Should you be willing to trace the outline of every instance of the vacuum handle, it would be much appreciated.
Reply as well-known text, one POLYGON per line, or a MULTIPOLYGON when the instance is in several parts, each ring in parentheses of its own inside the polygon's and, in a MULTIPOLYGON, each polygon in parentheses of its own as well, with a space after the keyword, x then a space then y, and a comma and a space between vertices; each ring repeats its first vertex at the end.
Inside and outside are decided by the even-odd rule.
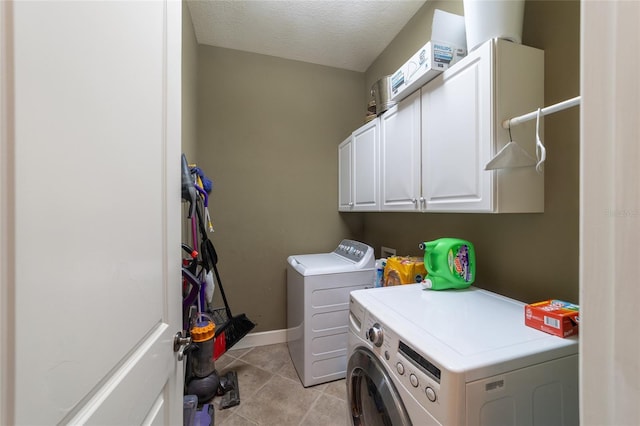
POLYGON ((183 153, 181 158, 182 190, 182 199, 189 202, 189 209, 188 218, 192 218, 195 208, 195 203, 197 195, 193 178, 190 173, 186 157, 183 153))

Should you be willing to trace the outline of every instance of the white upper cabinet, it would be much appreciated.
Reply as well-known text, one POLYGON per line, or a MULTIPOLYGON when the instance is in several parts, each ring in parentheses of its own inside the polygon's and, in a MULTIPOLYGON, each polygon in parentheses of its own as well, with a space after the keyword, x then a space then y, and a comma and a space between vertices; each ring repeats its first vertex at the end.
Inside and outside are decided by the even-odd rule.
POLYGON ((339 211, 376 211, 380 209, 379 196, 379 119, 376 118, 358 129, 348 138, 339 145, 339 211))
POLYGON ((421 171, 420 102, 420 91, 418 90, 382 115, 380 119, 381 126, 380 151, 381 211, 420 211, 424 200, 421 193, 421 171))
MULTIPOLYGON (((426 203, 426 211, 455 212, 542 212, 544 208, 544 177, 532 167, 511 168, 485 171, 485 165, 509 140, 509 132, 500 126, 503 120, 535 110, 544 105, 543 51, 498 39, 486 43, 422 88, 422 188, 426 203)), ((535 121, 512 128, 513 139, 535 157, 535 121)))
POLYGON ((352 136, 350 135, 347 139, 340 144, 338 148, 338 158, 339 184, 338 193, 339 203, 338 207, 340 211, 348 211, 352 209, 353 205, 353 170, 352 160, 353 156, 352 151, 353 151, 352 136))
POLYGON ((493 174, 484 170, 484 166, 491 158, 491 91, 492 87, 491 72, 490 44, 487 44, 461 62, 446 75, 424 88, 422 95, 422 103, 424 111, 422 116, 423 160, 424 167, 423 180, 427 210, 482 211, 492 211, 491 189, 493 174))
MULTIPOLYGON (((487 42, 379 117, 354 132, 339 148, 340 177, 339 210, 344 211, 401 211, 511 213, 532 213, 544 211, 544 176, 532 166, 485 171, 485 166, 509 141, 509 132, 501 127, 504 120, 534 111, 544 105, 544 52, 538 49, 498 39, 487 42)), ((513 139, 535 159, 535 120, 520 124, 511 130, 513 139)), ((544 138, 541 122, 540 135, 544 138)))

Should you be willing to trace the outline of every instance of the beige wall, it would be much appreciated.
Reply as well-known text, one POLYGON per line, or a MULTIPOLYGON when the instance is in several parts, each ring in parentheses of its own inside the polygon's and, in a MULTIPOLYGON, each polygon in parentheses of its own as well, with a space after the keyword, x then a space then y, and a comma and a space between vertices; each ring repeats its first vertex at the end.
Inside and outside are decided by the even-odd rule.
MULTIPOLYGON (((459 236, 475 242, 478 259, 477 285, 527 302, 552 297, 578 302, 578 194, 579 120, 577 108, 544 118, 547 153, 544 214, 495 215, 471 214, 337 213, 337 145, 362 123, 371 84, 381 76, 391 73, 428 40, 434 8, 463 14, 462 1, 429 1, 364 74, 208 46, 197 46, 197 162, 215 183, 211 199, 211 212, 216 230, 211 236, 219 254, 221 276, 234 313, 245 313, 258 324, 256 332, 286 328, 286 256, 332 250, 341 238, 359 238, 375 247, 377 256, 381 245, 397 248, 399 254, 420 254, 417 243, 443 236, 459 236)), ((535 1, 526 2, 523 42, 545 50, 545 97, 547 105, 579 94, 579 1, 535 1)))
MULTIPOLYGON (((474 242, 477 255, 477 285, 524 301, 535 301, 553 297, 578 303, 579 135, 579 109, 575 108, 545 118, 545 133, 544 140, 547 150, 547 160, 545 166, 545 214, 520 214, 510 215, 462 214, 376 213, 363 215, 365 223, 364 240, 375 247, 377 255, 381 245, 398 249, 398 254, 422 254, 417 246, 422 241, 447 236, 461 237, 474 242)), ((579 95, 579 60, 580 4, 578 0, 530 1, 526 2, 522 43, 545 50, 545 104, 549 104, 579 95)), ((366 84, 370 84, 381 76, 392 73, 415 51, 427 41, 434 8, 462 13, 462 2, 437 1, 424 6, 369 69, 366 74, 366 84)))
POLYGON ((219 270, 233 313, 244 313, 259 325, 254 331, 262 331, 286 328, 286 258, 292 254, 331 251, 343 237, 361 236, 362 216, 341 216, 337 211, 337 145, 363 122, 366 106, 361 100, 364 87, 364 74, 238 51, 201 45, 198 54, 198 163, 215 183, 209 206, 216 232, 210 235, 219 255, 219 270))
POLYGON ((197 43, 194 32, 192 20, 186 2, 182 2, 182 7, 182 151, 187 157, 188 161, 194 161, 196 153, 197 132, 196 123, 197 81, 197 43))
MULTIPOLYGON (((182 150, 189 162, 193 162, 197 161, 196 156, 197 134, 196 120, 197 98, 197 43, 189 10, 186 2, 182 2, 182 9, 182 96, 182 125, 181 130, 182 146, 182 150)), ((191 232, 190 222, 185 219, 188 213, 188 205, 183 203, 183 209, 182 238, 183 242, 187 243, 191 243, 189 236, 191 232)))

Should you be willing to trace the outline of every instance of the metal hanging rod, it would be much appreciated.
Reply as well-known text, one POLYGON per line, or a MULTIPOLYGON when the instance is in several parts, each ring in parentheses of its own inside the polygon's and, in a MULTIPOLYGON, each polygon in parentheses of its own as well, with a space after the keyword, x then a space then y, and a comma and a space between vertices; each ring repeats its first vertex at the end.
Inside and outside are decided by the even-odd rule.
MULTIPOLYGON (((581 104, 581 96, 578 96, 559 103, 541 109, 541 114, 542 116, 554 113, 577 105, 581 104)), ((535 119, 537 116, 537 111, 534 111, 520 116, 505 120, 502 123, 502 127, 505 129, 509 129, 509 128, 524 122, 535 119)))

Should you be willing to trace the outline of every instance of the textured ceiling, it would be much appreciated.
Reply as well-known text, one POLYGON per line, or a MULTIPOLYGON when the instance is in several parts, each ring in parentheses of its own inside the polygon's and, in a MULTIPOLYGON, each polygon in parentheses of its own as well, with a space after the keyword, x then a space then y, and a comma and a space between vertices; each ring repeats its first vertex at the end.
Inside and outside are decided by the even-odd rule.
POLYGON ((423 4, 426 0, 296 0, 292 1, 252 0, 188 0, 188 6, 192 19, 198 43, 285 58, 361 72, 365 71, 423 4))

